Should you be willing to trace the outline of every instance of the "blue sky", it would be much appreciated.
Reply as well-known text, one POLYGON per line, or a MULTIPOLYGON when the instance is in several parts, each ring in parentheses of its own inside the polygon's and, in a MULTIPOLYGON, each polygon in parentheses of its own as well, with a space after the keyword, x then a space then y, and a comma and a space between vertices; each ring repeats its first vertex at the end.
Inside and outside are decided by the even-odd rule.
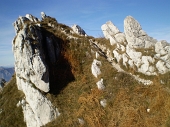
POLYGON ((166 40, 170 43, 170 0, 65 0, 67 1, 61 0, 51 0, 47 1, 39 0, 16 0, 18 1, 10 0, 1 0, 0 7, 0 66, 8 66, 14 64, 14 60, 12 50, 12 40, 15 35, 12 23, 17 19, 19 15, 24 16, 27 14, 31 14, 40 19, 40 12, 44 11, 48 15, 56 18, 58 22, 63 23, 70 26, 74 24, 78 24, 85 30, 87 34, 97 37, 103 36, 101 29, 100 30, 101 25, 110 20, 119 28, 119 30, 123 32, 123 22, 125 17, 129 15, 133 16, 140 23, 142 27, 147 33, 149 35, 159 40, 166 40))

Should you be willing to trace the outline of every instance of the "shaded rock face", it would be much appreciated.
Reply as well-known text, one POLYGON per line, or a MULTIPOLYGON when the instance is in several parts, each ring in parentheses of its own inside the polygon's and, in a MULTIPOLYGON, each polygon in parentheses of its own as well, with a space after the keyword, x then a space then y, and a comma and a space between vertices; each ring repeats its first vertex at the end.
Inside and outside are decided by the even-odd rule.
MULTIPOLYGON (((14 26, 16 32, 16 36, 13 41, 13 50, 15 61, 15 69, 18 89, 22 91, 25 95, 25 99, 27 103, 22 105, 25 121, 28 127, 39 127, 44 125, 59 116, 58 110, 54 107, 51 103, 43 94, 43 92, 50 92, 50 83, 54 79, 49 77, 53 67, 57 61, 61 51, 61 47, 60 43, 56 37, 51 33, 42 28, 38 22, 37 18, 27 13, 26 17, 19 17, 17 21, 15 21, 14 26)), ((47 16, 43 15, 43 19, 47 16)))
POLYGON ((127 68, 129 67, 132 68, 136 68, 135 70, 141 73, 148 75, 156 75, 159 73, 163 74, 169 71, 170 71, 170 45, 168 42, 164 41, 157 42, 157 40, 147 35, 146 33, 142 28, 138 21, 136 20, 131 16, 127 16, 124 21, 124 33, 121 33, 115 25, 110 21, 105 24, 101 26, 101 28, 105 37, 105 38, 110 40, 110 44, 115 46, 115 48, 112 52, 117 62, 121 64, 127 68))

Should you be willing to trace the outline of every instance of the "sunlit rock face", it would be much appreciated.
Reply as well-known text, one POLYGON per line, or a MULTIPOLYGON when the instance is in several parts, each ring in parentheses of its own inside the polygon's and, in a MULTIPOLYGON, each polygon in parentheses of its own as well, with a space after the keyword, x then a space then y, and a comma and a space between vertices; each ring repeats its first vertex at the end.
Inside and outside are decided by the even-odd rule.
POLYGON ((115 60, 119 63, 125 66, 125 67, 136 68, 136 72, 137 71, 146 75, 156 75, 159 73, 163 74, 169 71, 170 71, 170 45, 169 43, 165 41, 161 41, 157 42, 157 40, 147 35, 147 34, 142 28, 138 21, 136 20, 131 16, 127 16, 124 21, 124 33, 120 32, 118 28, 110 21, 107 22, 101 26, 101 28, 105 37, 105 38, 110 40, 110 45, 112 45, 115 47, 112 52, 115 60), (119 62, 123 61, 122 62, 122 63, 119 62))
POLYGON ((154 46, 157 41, 158 40, 153 39, 152 37, 148 36, 144 30, 142 30, 142 28, 138 21, 136 20, 131 16, 127 16, 124 21, 124 30, 125 34, 128 44, 130 47, 139 48, 149 48, 153 46, 154 46))
MULTIPOLYGON (((59 112, 43 94, 43 92, 48 92, 50 91, 49 70, 49 63, 54 64, 57 60, 57 58, 60 52, 60 49, 58 45, 53 43, 56 43, 52 35, 48 34, 48 36, 45 35, 43 31, 38 22, 39 20, 35 17, 29 14, 28 14, 24 17, 19 17, 17 21, 15 21, 14 26, 16 32, 16 36, 14 39, 12 44, 15 61, 15 67, 16 77, 18 89, 22 91, 25 95, 25 99, 26 103, 22 105, 25 121, 28 127, 39 127, 44 125, 53 120, 58 116, 59 116, 59 112)), ((43 13, 42 18, 46 17, 45 13, 43 13)))
POLYGON ((105 37, 105 38, 110 40, 110 44, 113 45, 117 43, 126 43, 125 37, 124 33, 121 33, 117 27, 110 21, 107 22, 101 26, 101 28, 105 37))
POLYGON ((32 84, 24 81, 22 78, 20 81, 20 83, 23 87, 23 89, 22 89, 25 95, 25 99, 28 104, 26 103, 22 105, 24 116, 25 122, 26 120, 27 127, 39 127, 44 125, 51 121, 58 116, 59 116, 58 110, 56 109, 55 108, 47 98, 43 96, 43 94, 33 87, 32 88, 32 84))
MULTIPOLYGON (((15 60, 15 68, 16 76, 27 81, 31 82, 39 89, 45 92, 48 92, 49 90, 49 74, 47 64, 45 60, 45 55, 44 51, 42 47, 43 41, 41 31, 39 27, 27 24, 23 22, 25 21, 20 21, 24 23, 21 24, 17 24, 21 27, 22 25, 22 29, 18 29, 16 37, 13 42, 13 49, 15 60)), ((22 88, 17 82, 19 90, 22 90, 22 88)), ((20 17, 19 20, 21 19, 20 17)))
POLYGON ((95 59, 94 58, 91 68, 92 73, 97 79, 97 76, 101 74, 100 65, 101 67, 101 61, 99 61, 95 59))

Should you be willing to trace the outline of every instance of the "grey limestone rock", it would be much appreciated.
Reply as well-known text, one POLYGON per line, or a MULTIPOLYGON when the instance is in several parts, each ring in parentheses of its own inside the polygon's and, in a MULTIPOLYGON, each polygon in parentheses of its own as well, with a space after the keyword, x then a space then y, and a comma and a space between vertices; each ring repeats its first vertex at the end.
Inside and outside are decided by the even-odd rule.
POLYGON ((30 20, 30 21, 34 22, 38 22, 39 21, 38 18, 35 17, 30 14, 26 14, 26 16, 24 16, 30 20))
POLYGON ((41 12, 41 17, 43 20, 46 16, 47 17, 45 13, 43 12, 41 12))
POLYGON ((110 21, 107 22, 101 26, 101 28, 105 37, 105 38, 110 40, 110 44, 113 45, 117 43, 125 43, 126 41, 124 33, 120 33, 119 29, 110 21))
MULTIPOLYGON (((19 90, 23 91, 25 95, 26 104, 20 104, 22 105, 25 121, 28 127, 39 127, 44 125, 53 120, 60 115, 58 111, 51 103, 42 93, 45 92, 49 92, 50 88, 49 83, 50 83, 49 78, 49 63, 51 63, 50 65, 56 62, 58 56, 60 52, 60 48, 57 43, 57 41, 54 45, 55 40, 51 34, 51 36, 46 34, 42 31, 41 26, 37 23, 38 19, 31 15, 28 15, 27 13, 26 17, 19 17, 17 21, 15 21, 14 25, 16 32, 16 36, 14 39, 12 44, 15 61, 15 68, 17 85, 19 90)), ((18 106, 20 105, 18 102, 18 106)))
POLYGON ((127 16, 124 21, 124 30, 126 38, 127 41, 129 46, 135 48, 147 48, 154 47, 154 46, 157 41, 157 40, 152 38, 148 36, 144 30, 142 30, 142 28, 138 21, 136 20, 131 16, 127 16))
MULTIPOLYGON (((47 65, 45 61, 45 55, 42 46, 42 37, 40 29, 38 27, 32 26, 24 25, 22 30, 19 31, 14 41, 13 42, 13 49, 15 61, 15 68, 16 76, 20 78, 22 78, 33 83, 39 89, 45 92, 48 92, 49 90, 49 80, 48 76, 49 74, 47 65), (34 30, 34 34, 33 32, 34 30)), ((19 87, 19 89, 20 89, 22 90, 23 89, 19 87)))
POLYGON ((101 62, 95 59, 94 58, 91 68, 92 73, 97 79, 97 76, 101 74, 100 68, 101 64, 101 62))

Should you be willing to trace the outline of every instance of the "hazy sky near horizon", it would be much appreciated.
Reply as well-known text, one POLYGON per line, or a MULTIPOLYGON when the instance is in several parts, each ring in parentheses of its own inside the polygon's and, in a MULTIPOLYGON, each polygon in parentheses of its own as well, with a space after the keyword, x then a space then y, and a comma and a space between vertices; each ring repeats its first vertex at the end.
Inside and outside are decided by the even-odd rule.
POLYGON ((61 0, 51 0, 47 1, 39 0, 19 0, 15 1, 11 0, 1 0, 0 7, 0 66, 5 66, 14 65, 14 60, 12 50, 12 41, 15 35, 14 29, 12 23, 20 16, 24 16, 27 14, 31 14, 40 19, 40 12, 44 11, 47 15, 56 18, 57 22, 63 23, 69 26, 76 24, 80 26, 85 30, 87 34, 92 36, 97 37, 103 36, 101 29, 101 25, 110 20, 119 28, 119 30, 123 32, 123 22, 125 17, 129 15, 133 16, 141 25, 144 31, 146 31, 148 35, 153 37, 159 40, 166 40, 170 43, 170 0, 65 0, 67 1, 61 0))

